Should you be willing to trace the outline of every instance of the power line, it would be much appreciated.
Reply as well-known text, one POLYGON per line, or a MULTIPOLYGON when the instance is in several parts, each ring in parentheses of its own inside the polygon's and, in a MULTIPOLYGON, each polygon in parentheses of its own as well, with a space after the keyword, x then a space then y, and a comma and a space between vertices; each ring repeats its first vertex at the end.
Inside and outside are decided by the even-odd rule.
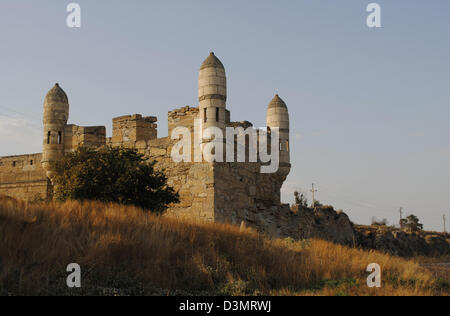
MULTIPOLYGON (((329 195, 342 201, 359 207, 373 209, 374 211, 381 212, 392 215, 395 213, 394 208, 390 209, 385 208, 378 205, 374 205, 374 204, 370 202, 366 202, 359 199, 356 199, 351 196, 339 193, 339 192, 330 189, 321 185, 321 190, 329 195)), ((402 219, 405 213, 405 209, 403 206, 401 209, 400 219, 402 219)), ((408 208, 408 213, 413 214, 418 213, 408 208)), ((314 187, 314 183, 313 186, 314 193, 318 192, 314 187)), ((315 203, 315 196, 313 193, 313 199, 314 199, 313 203, 315 203)), ((307 187, 307 185, 301 184, 302 187, 307 187)))
MULTIPOLYGON (((28 127, 32 127, 40 130, 41 128, 42 130, 42 125, 37 123, 38 120, 37 119, 33 117, 33 120, 31 117, 17 111, 10 109, 8 109, 2 106, 0 106, 0 108, 6 109, 8 111, 13 112, 22 116, 21 118, 15 117, 13 117, 5 113, 6 114, 2 114, 7 118, 14 119, 19 119, 25 121, 28 127)), ((1 115, 1 111, 0 113, 1 115)))
POLYGON ((343 195, 340 193, 321 186, 321 190, 322 190, 329 193, 328 194, 340 199, 347 203, 355 205, 361 207, 368 208, 383 212, 387 214, 387 213, 392 214, 392 210, 389 210, 382 207, 377 206, 372 203, 362 201, 349 196, 343 195))
POLYGON ((3 109, 20 115, 29 119, 35 120, 40 122, 42 118, 37 116, 38 115, 32 115, 23 113, 11 108, 7 107, 3 105, 0 105, 0 108, 4 108, 3 109))

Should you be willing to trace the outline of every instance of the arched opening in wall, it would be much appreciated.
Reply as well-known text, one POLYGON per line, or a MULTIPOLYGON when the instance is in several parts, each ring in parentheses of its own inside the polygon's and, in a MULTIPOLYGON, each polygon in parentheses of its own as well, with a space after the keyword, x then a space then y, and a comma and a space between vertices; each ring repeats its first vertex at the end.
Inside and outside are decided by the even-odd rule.
POLYGON ((216 122, 219 122, 219 117, 220 119, 219 114, 219 109, 220 108, 216 107, 216 122))
POLYGON ((58 144, 62 144, 62 132, 58 132, 58 144))
POLYGON ((47 144, 50 144, 51 137, 51 133, 52 132, 48 131, 47 136, 47 144))
POLYGON ((207 110, 208 109, 204 108, 204 123, 208 122, 207 121, 207 110))

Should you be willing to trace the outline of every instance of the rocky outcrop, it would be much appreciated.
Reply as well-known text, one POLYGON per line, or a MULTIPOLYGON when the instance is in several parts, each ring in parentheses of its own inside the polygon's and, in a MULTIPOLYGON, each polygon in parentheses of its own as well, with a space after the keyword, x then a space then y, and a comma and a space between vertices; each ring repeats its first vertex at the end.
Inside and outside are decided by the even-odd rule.
POLYGON ((260 208, 256 211, 247 213, 244 221, 246 226, 251 227, 261 232, 271 236, 283 238, 292 238, 298 240, 313 238, 321 239, 354 247, 360 247, 364 249, 381 251, 396 256, 406 257, 423 256, 436 257, 450 254, 450 235, 428 232, 408 233, 392 227, 382 226, 362 226, 354 225, 343 211, 336 211, 330 206, 324 206, 313 208, 297 206, 290 207, 283 205, 282 207, 260 208))
POLYGON ((450 254, 450 235, 429 232, 411 233, 407 233, 394 228, 388 227, 360 226, 356 226, 358 243, 362 248, 379 250, 396 256, 408 257, 419 256, 442 256, 450 254))
POLYGON ((353 227, 353 224, 345 213, 340 211, 336 211, 331 207, 327 206, 314 209, 297 206, 290 208, 286 204, 281 207, 262 207, 253 212, 247 212, 243 222, 246 226, 257 230, 270 236, 282 238, 292 238, 298 240, 313 238, 321 239, 351 246, 355 245, 356 237, 356 232, 353 227))
POLYGON ((296 211, 297 223, 299 231, 299 237, 303 239, 306 238, 317 238, 335 242, 341 244, 352 245, 355 243, 356 237, 355 231, 353 227, 353 224, 345 213, 341 211, 335 211, 331 206, 326 206, 313 209, 298 207, 296 211))

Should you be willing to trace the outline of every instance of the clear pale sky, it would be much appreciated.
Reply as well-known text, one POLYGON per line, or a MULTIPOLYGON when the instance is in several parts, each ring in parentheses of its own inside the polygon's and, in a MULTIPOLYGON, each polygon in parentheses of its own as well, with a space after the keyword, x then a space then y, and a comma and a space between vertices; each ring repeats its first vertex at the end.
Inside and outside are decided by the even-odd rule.
POLYGON ((112 117, 135 113, 159 116, 159 136, 167 136, 167 111, 186 105, 197 106, 197 75, 201 63, 213 50, 226 66, 228 80, 228 106, 235 121, 248 120, 262 128, 265 124, 266 107, 275 93, 279 93, 289 107, 291 122, 292 171, 283 189, 283 201, 292 203, 295 188, 308 192, 312 183, 317 184, 319 201, 344 210, 356 223, 370 223, 372 216, 398 223, 400 205, 405 208, 405 213, 418 215, 427 229, 443 231, 442 214, 450 218, 450 0, 417 0, 377 1, 382 7, 382 29, 369 29, 366 24, 368 0, 339 1, 335 0, 261 0, 121 1, 115 0, 77 1, 82 7, 82 29, 69 29, 65 22, 67 1, 1 0, 0 8, 0 156, 41 151, 41 117, 43 97, 56 81, 68 92, 70 103, 70 122, 82 125, 106 125, 110 136, 112 117))

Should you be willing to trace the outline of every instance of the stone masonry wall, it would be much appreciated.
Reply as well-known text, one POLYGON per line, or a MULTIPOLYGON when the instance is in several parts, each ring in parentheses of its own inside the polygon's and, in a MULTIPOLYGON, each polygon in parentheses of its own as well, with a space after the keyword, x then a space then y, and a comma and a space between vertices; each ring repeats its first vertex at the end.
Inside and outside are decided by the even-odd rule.
POLYGON ((70 152, 74 150, 79 147, 86 147, 97 148, 105 145, 106 141, 106 127, 102 126, 84 127, 75 125, 67 125, 65 129, 65 137, 64 141, 65 147, 65 153, 70 152))
POLYGON ((44 170, 41 165, 41 154, 29 154, 31 155, 12 156, 0 158, 0 195, 8 196, 27 201, 47 199, 51 192, 51 186, 48 181, 44 170))
POLYGON ((118 117, 113 119, 113 135, 111 141, 113 146, 121 146, 130 147, 134 143, 140 141, 144 141, 157 138, 157 124, 156 126, 157 118, 155 117, 142 117, 142 115, 137 114, 133 115, 118 117))
POLYGON ((194 129, 194 120, 199 117, 199 109, 187 106, 180 109, 173 110, 168 113, 168 135, 170 139, 173 130, 177 127, 188 127, 193 135, 194 129))
POLYGON ((282 235, 277 230, 282 227, 276 215, 281 210, 286 209, 288 214, 289 206, 281 204, 280 199, 280 191, 282 184, 281 179, 275 174, 266 174, 260 173, 260 163, 214 163, 215 192, 215 221, 240 225, 243 221, 246 225, 261 231, 274 235, 282 235))
POLYGON ((208 221, 214 221, 214 175, 212 163, 176 163, 172 160, 171 155, 172 148, 176 141, 173 141, 168 138, 162 138, 158 139, 142 140, 133 143, 129 142, 126 144, 131 148, 135 148, 149 160, 155 162, 155 169, 159 171, 163 171, 168 179, 168 185, 174 188, 175 191, 179 193, 180 199, 180 203, 171 205, 167 211, 166 215, 184 219, 208 221))

